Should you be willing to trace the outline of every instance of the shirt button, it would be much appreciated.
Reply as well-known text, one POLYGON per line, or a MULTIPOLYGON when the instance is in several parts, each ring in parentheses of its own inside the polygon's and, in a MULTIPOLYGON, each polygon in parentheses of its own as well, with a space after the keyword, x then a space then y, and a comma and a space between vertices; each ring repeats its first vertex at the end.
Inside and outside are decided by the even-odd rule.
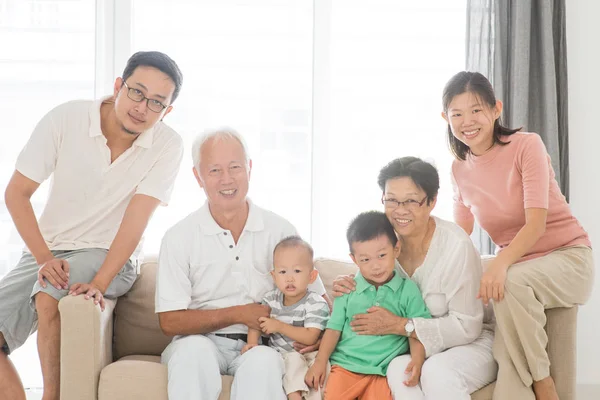
POLYGON ((374 288, 372 287, 371 286, 370 291, 374 291, 374 288))
POLYGON ((227 236, 227 232, 224 232, 224 235, 227 236))
POLYGON ((239 256, 236 256, 236 260, 239 260, 239 256))
POLYGON ((233 245, 229 245, 229 248, 233 248, 233 245))
POLYGON ((377 302, 376 301, 375 306, 379 306, 380 304, 381 303, 377 302))

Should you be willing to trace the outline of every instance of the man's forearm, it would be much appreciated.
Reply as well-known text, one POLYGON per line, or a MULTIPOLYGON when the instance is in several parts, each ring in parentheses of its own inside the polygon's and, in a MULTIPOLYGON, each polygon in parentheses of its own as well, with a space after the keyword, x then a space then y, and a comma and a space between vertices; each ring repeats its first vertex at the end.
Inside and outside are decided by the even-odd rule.
POLYGON ((159 313, 159 320, 161 328, 165 334, 170 336, 181 335, 204 334, 213 332, 229 326, 241 323, 240 310, 240 306, 236 306, 213 310, 181 310, 159 313))
POLYGON ((129 259, 139 243, 146 227, 153 213, 160 201, 149 196, 137 194, 133 197, 126 210, 121 224, 113 241, 103 264, 91 282, 100 289, 104 293, 116 275, 129 259))
POLYGON ((40 265, 54 258, 45 241, 42 235, 29 197, 18 193, 14 193, 8 188, 5 197, 6 205, 19 234, 32 254, 38 264, 40 265))

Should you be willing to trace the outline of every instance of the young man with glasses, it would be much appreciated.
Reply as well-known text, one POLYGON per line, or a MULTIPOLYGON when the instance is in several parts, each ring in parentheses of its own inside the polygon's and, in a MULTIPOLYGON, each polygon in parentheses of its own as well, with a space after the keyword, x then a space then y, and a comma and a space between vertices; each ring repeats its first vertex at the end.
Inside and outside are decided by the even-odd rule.
POLYGON ((129 290, 135 280, 141 237, 152 214, 159 204, 166 204, 169 200, 182 157, 183 145, 180 136, 161 121, 171 110, 182 86, 182 74, 175 62, 161 52, 138 52, 129 59, 122 76, 115 81, 113 95, 96 101, 73 101, 58 106, 41 119, 18 158, 15 171, 6 189, 6 205, 27 248, 17 266, 0 280, 0 399, 25 399, 24 390, 8 354, 22 345, 30 334, 38 330, 38 344, 44 387, 44 400, 59 399, 60 387, 60 323, 57 302, 66 295, 84 295, 104 310, 104 298, 116 298, 129 290), (37 187, 53 174, 53 182, 44 211, 37 221, 30 200, 37 187))

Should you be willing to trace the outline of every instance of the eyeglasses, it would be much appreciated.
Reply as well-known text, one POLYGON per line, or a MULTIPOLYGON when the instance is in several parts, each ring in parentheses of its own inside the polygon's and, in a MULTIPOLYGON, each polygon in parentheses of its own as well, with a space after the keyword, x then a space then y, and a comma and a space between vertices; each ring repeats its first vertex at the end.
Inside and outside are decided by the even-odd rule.
POLYGON ((127 94, 128 98, 136 102, 141 102, 146 100, 147 106, 150 110, 156 113, 162 112, 167 106, 157 100, 147 98, 141 91, 135 88, 131 88, 127 85, 125 81, 123 81, 123 85, 128 89, 127 94))
POLYGON ((424 204, 428 197, 426 195, 421 201, 413 200, 415 199, 410 199, 403 201, 399 201, 395 199, 390 199, 382 198, 382 204, 388 209, 395 209, 402 205, 406 209, 410 210, 414 210, 420 207, 424 204))

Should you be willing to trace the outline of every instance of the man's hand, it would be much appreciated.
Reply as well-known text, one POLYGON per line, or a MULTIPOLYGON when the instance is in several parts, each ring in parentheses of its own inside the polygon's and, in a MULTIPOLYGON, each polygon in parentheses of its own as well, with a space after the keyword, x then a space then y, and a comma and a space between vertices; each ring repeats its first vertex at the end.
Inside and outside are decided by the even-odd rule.
POLYGON ((341 275, 337 277, 333 282, 332 291, 333 289, 333 297, 336 298, 355 290, 356 284, 354 277, 354 273, 349 275, 341 275))
POLYGON ((248 328, 258 330, 262 330, 259 322, 259 318, 264 317, 270 317, 271 308, 269 306, 256 303, 251 303, 242 306, 240 311, 241 319, 241 323, 247 326, 248 328))
POLYGON ((314 389, 323 388, 324 383, 326 375, 327 362, 323 363, 323 362, 316 361, 313 366, 309 368, 305 377, 305 382, 308 387, 314 389))
POLYGON ((486 307, 491 299, 497 302, 502 301, 504 297, 505 283, 509 266, 503 264, 497 259, 492 260, 481 278, 480 287, 477 297, 483 300, 486 307))
POLYGON ((68 294, 75 296, 82 294, 85 294, 85 299, 87 300, 93 298, 96 305, 100 304, 101 311, 104 311, 105 307, 105 302, 102 290, 95 284, 93 282, 89 283, 76 283, 71 286, 68 294))
POLYGON ((384 308, 375 306, 368 309, 366 314, 356 314, 350 324, 353 331, 360 335, 376 335, 399 334, 397 327, 398 327, 398 318, 401 318, 384 308))
POLYGON ((246 344, 241 350, 240 354, 244 354, 247 351, 259 345, 257 344, 246 344))
POLYGON ((66 260, 54 258, 43 263, 38 271, 38 282, 44 289, 47 286, 44 280, 45 278, 51 284, 59 290, 63 289, 65 290, 69 288, 69 264, 66 260))
POLYGON ((281 325, 280 321, 276 319, 268 317, 260 317, 259 320, 260 324, 260 328, 264 334, 269 334, 278 333, 281 325))
POLYGON ((419 382, 421 374, 421 370, 424 362, 424 360, 417 360, 411 359, 405 371, 405 374, 410 375, 408 379, 403 382, 406 386, 411 387, 416 386, 419 382))
POLYGON ((305 345, 301 343, 297 342, 293 342, 293 348, 301 354, 304 354, 319 350, 321 339, 320 337, 317 342, 315 344, 311 345, 305 345))

